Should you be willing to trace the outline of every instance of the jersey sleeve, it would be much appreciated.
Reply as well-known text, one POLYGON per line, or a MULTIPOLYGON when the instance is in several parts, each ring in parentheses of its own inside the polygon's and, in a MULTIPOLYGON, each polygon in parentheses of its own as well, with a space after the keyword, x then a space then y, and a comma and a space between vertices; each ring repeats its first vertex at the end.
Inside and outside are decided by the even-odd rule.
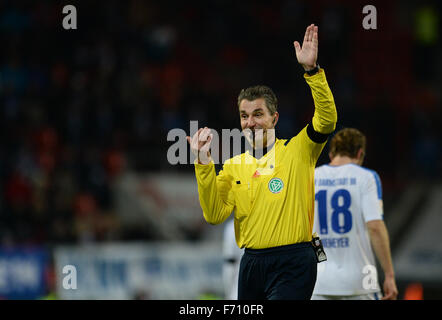
POLYGON ((214 164, 212 161, 210 164, 206 165, 195 163, 195 171, 198 187, 199 199, 205 220, 211 224, 219 224, 225 221, 231 214, 234 208, 234 197, 232 191, 232 187, 233 177, 224 171, 225 167, 216 175, 214 164))
POLYGON ((319 72, 312 76, 304 75, 304 77, 311 90, 315 107, 314 115, 311 123, 312 127, 308 135, 315 141, 316 136, 323 139, 318 141, 320 143, 324 142, 329 134, 333 132, 335 128, 337 120, 337 113, 333 95, 330 89, 323 69, 320 69, 319 72), (311 133, 317 133, 315 134, 311 135, 311 133))
POLYGON ((362 194, 362 212, 365 222, 373 220, 383 220, 383 210, 382 189, 381 182, 378 174, 374 171, 370 170, 367 176, 366 182, 362 194))
MULTIPOLYGON (((327 141, 329 135, 334 131, 337 120, 337 111, 332 93, 328 85, 324 70, 320 69, 318 73, 312 76, 304 75, 304 77, 311 90, 315 108, 314 115, 310 123, 295 137, 287 141, 286 143, 289 147, 297 148, 300 155, 307 159, 310 165, 316 166, 315 165, 327 141)), ((299 155, 299 153, 294 154, 299 155)))
POLYGON ((314 167, 327 141, 320 143, 316 142, 311 139, 308 134, 308 129, 309 125, 305 126, 299 134, 286 142, 287 147, 292 150, 294 155, 302 157, 309 163, 309 165, 314 167))

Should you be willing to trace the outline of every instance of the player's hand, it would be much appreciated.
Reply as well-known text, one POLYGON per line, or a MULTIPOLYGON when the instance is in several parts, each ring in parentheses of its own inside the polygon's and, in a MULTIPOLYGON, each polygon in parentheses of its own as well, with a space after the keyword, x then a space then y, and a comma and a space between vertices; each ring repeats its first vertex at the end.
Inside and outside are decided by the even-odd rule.
POLYGON ((210 132, 210 128, 204 127, 206 128, 201 128, 196 132, 192 138, 189 136, 186 137, 188 142, 189 142, 190 146, 192 152, 198 160, 200 164, 209 164, 212 160, 209 152, 211 143, 213 136, 210 132))
POLYGON ((313 24, 307 27, 303 41, 302 48, 298 41, 294 41, 294 45, 298 62, 301 64, 305 71, 311 70, 315 68, 317 59, 318 51, 318 27, 313 24))
POLYGON ((382 298, 382 300, 395 300, 397 299, 398 291, 394 277, 388 276, 387 275, 385 279, 383 285, 384 295, 382 298))

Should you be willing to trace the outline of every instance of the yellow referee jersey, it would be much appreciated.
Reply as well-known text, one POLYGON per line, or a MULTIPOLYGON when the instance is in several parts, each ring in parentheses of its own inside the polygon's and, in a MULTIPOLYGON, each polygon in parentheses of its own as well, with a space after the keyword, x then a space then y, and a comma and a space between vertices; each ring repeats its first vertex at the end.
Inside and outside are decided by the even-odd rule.
POLYGON ((269 152, 259 159, 254 158, 248 151, 225 161, 222 169, 217 176, 213 162, 206 165, 195 163, 195 168, 200 202, 206 221, 212 224, 223 223, 234 210, 236 240, 239 247, 258 249, 297 243, 311 240, 314 217, 314 171, 317 160, 326 142, 326 137, 319 143, 314 135, 330 134, 335 128, 337 117, 333 96, 326 81, 324 70, 320 69, 318 73, 312 76, 303 75, 311 88, 315 106, 315 112, 311 123, 293 138, 286 140, 277 139, 269 152))

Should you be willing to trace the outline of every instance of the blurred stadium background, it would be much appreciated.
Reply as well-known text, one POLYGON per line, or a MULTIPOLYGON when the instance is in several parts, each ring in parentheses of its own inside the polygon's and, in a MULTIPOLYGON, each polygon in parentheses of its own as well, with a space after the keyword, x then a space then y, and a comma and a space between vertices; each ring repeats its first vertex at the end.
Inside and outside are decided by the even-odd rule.
MULTIPOLYGON (((172 142, 166 139, 169 129, 180 128, 188 132, 191 119, 214 129, 239 128, 236 99, 241 88, 256 84, 265 84, 273 88, 280 101, 277 135, 282 139, 297 134, 312 116, 313 103, 292 46, 293 40, 302 40, 306 25, 313 23, 319 26, 319 63, 325 70, 338 107, 339 127, 357 127, 369 137, 365 165, 379 171, 383 183, 385 218, 390 234, 400 299, 442 299, 442 224, 441 91, 442 87, 441 6, 440 1, 326 1, 282 0, 259 2, 217 0, 203 1, 45 1, 1 0, 0 6, 0 297, 6 299, 194 299, 223 296, 221 273, 221 239, 223 226, 209 226, 202 218, 192 165, 170 165, 165 157, 172 142), (367 4, 376 5, 378 29, 367 31, 362 28, 362 8, 367 4), (78 30, 64 30, 62 9, 67 3, 77 7, 78 30), (63 289, 63 268, 72 264, 77 270, 77 289, 63 289)), ((327 162, 327 146, 318 163, 327 162)))

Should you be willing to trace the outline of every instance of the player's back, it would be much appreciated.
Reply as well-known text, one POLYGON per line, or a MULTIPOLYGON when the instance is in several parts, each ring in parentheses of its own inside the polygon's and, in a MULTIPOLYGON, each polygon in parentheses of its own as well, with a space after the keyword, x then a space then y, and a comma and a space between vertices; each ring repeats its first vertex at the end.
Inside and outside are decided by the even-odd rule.
POLYGON ((376 272, 375 261, 366 225, 368 221, 382 219, 382 192, 380 180, 376 172, 354 164, 347 164, 339 166, 324 165, 315 169, 315 213, 314 230, 321 237, 328 260, 318 265, 318 275, 314 294, 331 295, 357 295, 379 291, 376 272))

